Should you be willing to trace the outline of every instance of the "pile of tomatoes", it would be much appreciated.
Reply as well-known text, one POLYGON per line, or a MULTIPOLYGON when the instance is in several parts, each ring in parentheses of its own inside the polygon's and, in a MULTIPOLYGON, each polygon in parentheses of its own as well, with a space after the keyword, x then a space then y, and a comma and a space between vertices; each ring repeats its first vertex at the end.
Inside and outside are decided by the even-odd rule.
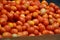
POLYGON ((14 37, 25 36, 38 36, 50 34, 52 35, 56 34, 60 34, 60 10, 59 6, 55 5, 57 4, 51 3, 49 4, 44 0, 41 2, 38 0, 20 0, 14 1, 10 1, 2 0, 4 1, 0 1, 0 38, 10 37, 14 37))

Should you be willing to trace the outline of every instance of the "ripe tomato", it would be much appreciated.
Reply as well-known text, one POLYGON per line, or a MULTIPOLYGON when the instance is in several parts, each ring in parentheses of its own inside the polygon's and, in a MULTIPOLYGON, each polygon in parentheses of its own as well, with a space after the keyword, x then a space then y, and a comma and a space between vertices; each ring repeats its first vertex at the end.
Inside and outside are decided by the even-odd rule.
POLYGON ((39 35, 39 31, 37 30, 35 30, 34 33, 35 35, 39 35))
POLYGON ((16 28, 17 30, 21 32, 22 30, 22 26, 21 25, 17 25, 16 28))
POLYGON ((23 36, 28 36, 28 31, 24 31, 22 32, 23 36))
POLYGON ((8 32, 5 32, 1 35, 4 37, 12 37, 12 34, 8 32))
POLYGON ((38 23, 39 28, 39 32, 40 30, 42 32, 44 29, 45 31, 45 26, 44 25, 40 23, 39 25, 38 23))
POLYGON ((37 19, 33 19, 33 20, 35 24, 39 24, 39 20, 37 19))
POLYGON ((18 29, 11 29, 11 33, 14 34, 18 33, 18 29))
POLYGON ((23 33, 22 32, 18 32, 17 35, 19 36, 23 36, 23 33))
POLYGON ((42 33, 45 35, 46 34, 54 34, 54 32, 46 30, 45 29, 42 33))
POLYGON ((6 25, 3 27, 7 30, 5 31, 10 31, 11 29, 11 27, 7 25, 6 25))
POLYGON ((60 34, 60 29, 56 29, 54 30, 55 34, 60 34))
POLYGON ((35 28, 34 27, 31 27, 27 28, 27 30, 29 33, 33 33, 35 30, 35 28))
POLYGON ((35 34, 31 34, 28 36, 35 36, 35 34))

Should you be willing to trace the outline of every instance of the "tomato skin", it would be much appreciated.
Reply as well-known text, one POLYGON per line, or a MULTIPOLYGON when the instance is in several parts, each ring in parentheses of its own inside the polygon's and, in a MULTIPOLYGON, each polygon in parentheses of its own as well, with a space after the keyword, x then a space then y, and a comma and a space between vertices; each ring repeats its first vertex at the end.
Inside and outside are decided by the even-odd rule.
POLYGON ((34 24, 34 28, 37 30, 39 30, 39 27, 35 25, 34 24))
POLYGON ((27 26, 22 26, 22 30, 24 31, 27 30, 27 26))
POLYGON ((22 32, 18 32, 17 35, 19 36, 23 36, 23 33, 22 32))
POLYGON ((9 32, 11 29, 11 27, 7 25, 4 26, 5 29, 7 29, 5 30, 9 32))
POLYGON ((60 14, 60 9, 55 12, 58 14, 60 14))
POLYGON ((34 32, 35 35, 38 35, 39 33, 38 29, 37 31, 36 29, 34 32))
POLYGON ((38 15, 37 20, 38 18, 39 22, 43 22, 43 17, 42 17, 38 15))
POLYGON ((45 36, 45 34, 53 34, 51 35, 55 34, 51 31, 45 30, 42 32, 45 36))
POLYGON ((27 28, 27 30, 29 33, 33 33, 35 29, 33 28, 35 27, 31 27, 27 28))
POLYGON ((28 36, 28 31, 23 31, 22 35, 23 33, 23 36, 28 36))
POLYGON ((22 25, 24 24, 20 21, 17 21, 16 24, 18 25, 22 25))
POLYGON ((17 25, 16 28, 17 30, 21 32, 22 30, 22 26, 21 25, 17 25))
POLYGON ((3 38, 1 34, 0 37, 1 38, 3 38))
POLYGON ((28 36, 35 36, 35 34, 31 34, 28 36))
POLYGON ((56 29, 54 30, 55 34, 60 34, 60 29, 56 29))
POLYGON ((45 31, 45 26, 44 25, 40 23, 39 25, 38 23, 39 28, 39 32, 40 30, 42 32, 44 29, 45 31))
POLYGON ((0 29, 1 33, 6 32, 6 29, 4 27, 0 27, 2 28, 0 29))
POLYGON ((11 29, 11 33, 13 34, 17 34, 18 32, 18 30, 16 29, 11 29))
POLYGON ((49 30, 54 30, 55 29, 52 25, 48 25, 46 28, 49 30))
POLYGON ((3 37, 12 37, 11 33, 7 32, 4 32, 3 35, 3 37))
POLYGON ((43 23, 44 25, 48 25, 49 23, 48 19, 44 18, 46 19, 43 19, 43 23))

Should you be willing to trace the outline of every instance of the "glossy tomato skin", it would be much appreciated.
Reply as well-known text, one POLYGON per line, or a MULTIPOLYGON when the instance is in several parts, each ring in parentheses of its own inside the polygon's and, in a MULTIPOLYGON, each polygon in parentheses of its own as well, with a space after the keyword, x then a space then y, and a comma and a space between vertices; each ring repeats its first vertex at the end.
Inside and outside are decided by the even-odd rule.
POLYGON ((39 28, 39 32, 40 30, 42 32, 44 29, 45 31, 45 26, 44 25, 40 23, 39 25, 38 23, 39 28))
POLYGON ((28 36, 35 36, 35 34, 31 34, 28 36))
POLYGON ((27 30, 29 33, 33 33, 35 29, 33 28, 35 27, 31 27, 27 28, 27 30))
POLYGON ((1 38, 3 38, 1 34, 0 37, 1 38))
POLYGON ((3 35, 3 37, 12 37, 11 33, 7 32, 4 32, 3 35))
POLYGON ((37 30, 35 30, 34 33, 35 35, 39 35, 39 31, 37 30))
POLYGON ((22 30, 22 26, 21 25, 17 25, 16 28, 17 30, 21 32, 22 30))
POLYGON ((18 33, 18 30, 16 29, 11 29, 11 33, 14 34, 14 33, 18 33))
POLYGON ((60 34, 60 29, 56 29, 54 30, 55 34, 60 34))
POLYGON ((7 25, 4 26, 5 29, 7 29, 5 30, 9 32, 11 29, 11 27, 7 25))
POLYGON ((54 32, 46 30, 45 29, 42 33, 45 35, 46 34, 52 34, 53 36, 54 32))

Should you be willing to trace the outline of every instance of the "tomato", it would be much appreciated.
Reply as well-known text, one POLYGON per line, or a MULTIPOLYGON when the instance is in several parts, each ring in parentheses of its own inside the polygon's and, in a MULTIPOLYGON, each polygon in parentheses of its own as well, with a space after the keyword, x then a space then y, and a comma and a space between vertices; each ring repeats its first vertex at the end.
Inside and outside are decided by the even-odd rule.
POLYGON ((35 25, 33 27, 38 30, 39 30, 39 27, 35 25))
POLYGON ((35 36, 35 34, 31 34, 28 36, 35 36))
POLYGON ((21 21, 17 21, 16 24, 20 25, 24 25, 23 24, 21 21))
POLYGON ((54 30, 55 34, 60 34, 60 29, 56 29, 54 30))
POLYGON ((35 24, 34 21, 30 20, 32 21, 28 21, 29 26, 30 25, 34 25, 35 24))
POLYGON ((29 27, 31 26, 27 23, 24 23, 24 26, 29 27))
POLYGON ((16 27, 18 31, 22 31, 22 26, 21 25, 17 25, 16 27))
POLYGON ((37 20, 38 18, 39 22, 43 22, 43 17, 39 16, 38 16, 37 20))
POLYGON ((55 12, 58 14, 60 14, 60 9, 55 12))
POLYGON ((44 25, 48 25, 49 23, 48 19, 44 18, 46 19, 43 19, 43 23, 44 25))
POLYGON ((33 14, 33 17, 37 17, 38 15, 37 11, 36 13, 35 11, 33 14))
POLYGON ((40 23, 39 25, 38 23, 39 28, 39 32, 40 30, 42 32, 44 29, 45 31, 45 26, 44 25, 40 23))
POLYGON ((18 33, 18 30, 16 29, 11 29, 11 33, 14 34, 14 33, 18 33))
POLYGON ((48 9, 52 12, 54 12, 55 11, 53 7, 51 7, 48 9))
POLYGON ((31 12, 27 10, 25 12, 26 16, 27 15, 31 12))
POLYGON ((23 33, 22 32, 18 32, 17 36, 18 35, 19 36, 23 36, 23 33))
POLYGON ((28 36, 28 31, 24 31, 22 32, 23 36, 28 36))
POLYGON ((39 36, 41 36, 43 34, 39 32, 39 36))
POLYGON ((12 37, 12 34, 8 32, 5 32, 1 35, 4 37, 12 37))
POLYGON ((35 27, 31 27, 27 28, 27 30, 29 33, 33 33, 35 29, 33 28, 35 27))
POLYGON ((17 9, 15 6, 11 6, 11 10, 16 11, 17 9))
POLYGON ((25 31, 27 28, 27 26, 22 26, 22 30, 25 31))
POLYGON ((55 7, 55 4, 54 3, 50 3, 49 6, 54 7, 55 7))
POLYGON ((7 30, 5 31, 10 31, 11 29, 11 27, 7 25, 6 25, 3 27, 7 30))
POLYGON ((45 34, 53 34, 51 35, 55 34, 51 31, 45 30, 42 32, 45 36, 45 34))
POLYGON ((2 26, 0 30, 1 32, 0 33, 6 32, 6 29, 3 27, 2 26))
POLYGON ((25 18, 21 17, 19 19, 21 22, 25 23, 25 18))
POLYGON ((0 35, 0 38, 2 38, 2 35, 0 35))
POLYGON ((13 23, 8 23, 9 28, 10 27, 13 27, 13 23))
POLYGON ((18 37, 18 35, 16 34, 12 34, 12 37, 18 37))
POLYGON ((36 29, 34 32, 35 35, 38 35, 39 33, 38 29, 37 31, 36 29))

